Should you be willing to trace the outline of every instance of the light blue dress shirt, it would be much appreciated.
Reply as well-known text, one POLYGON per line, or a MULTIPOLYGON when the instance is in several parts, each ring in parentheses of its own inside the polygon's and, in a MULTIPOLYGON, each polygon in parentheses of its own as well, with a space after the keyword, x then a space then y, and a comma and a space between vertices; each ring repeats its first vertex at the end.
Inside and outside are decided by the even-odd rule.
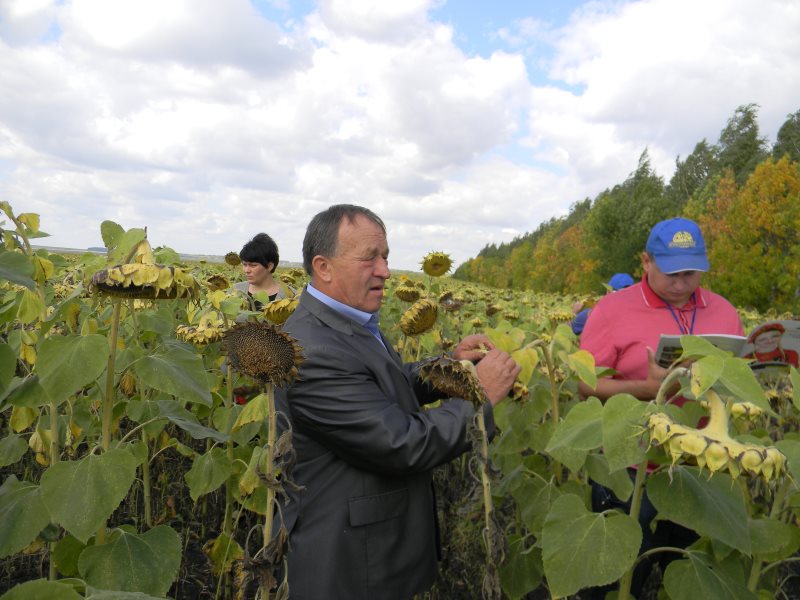
POLYGON ((315 288, 309 282, 305 290, 312 296, 327 306, 365 328, 376 338, 386 350, 386 347, 380 334, 378 322, 379 318, 378 312, 372 313, 359 310, 334 299, 315 288))

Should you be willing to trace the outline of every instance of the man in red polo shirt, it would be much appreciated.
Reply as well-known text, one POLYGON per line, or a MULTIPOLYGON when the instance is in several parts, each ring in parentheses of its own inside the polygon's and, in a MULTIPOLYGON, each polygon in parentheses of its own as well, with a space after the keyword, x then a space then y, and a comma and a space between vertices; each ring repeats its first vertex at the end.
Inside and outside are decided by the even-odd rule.
POLYGON ((723 334, 744 335, 740 319, 734 307, 722 297, 699 286, 702 276, 709 268, 703 236, 697 224, 688 219, 674 218, 656 224, 652 230, 641 258, 644 274, 640 283, 603 297, 592 310, 581 337, 580 346, 594 356, 596 365, 616 369, 613 377, 599 379, 595 390, 582 384, 581 391, 586 396, 593 395, 604 401, 614 394, 628 393, 642 400, 654 399, 667 370, 656 364, 653 354, 661 334, 723 334))
MULTIPOLYGON (((585 396, 596 396, 603 402, 615 394, 627 393, 645 401, 653 400, 668 371, 655 363, 654 352, 661 334, 725 334, 744 335, 741 321, 734 307, 722 297, 700 287, 702 275, 709 267, 703 236, 697 224, 688 219, 675 218, 657 223, 652 230, 641 258, 644 275, 639 283, 603 297, 591 311, 580 341, 580 347, 594 355, 596 365, 613 368, 616 372, 613 376, 599 379, 594 390, 581 382, 580 392, 585 396)), ((654 532, 650 526, 657 513, 645 492, 639 514, 643 537, 640 554, 654 547, 686 547, 697 538, 694 532, 670 521, 659 521, 654 532)), ((596 513, 616 507, 629 513, 631 500, 622 501, 609 489, 592 481, 592 508, 596 513)), ((646 559, 635 569, 631 592, 638 598, 652 567, 652 562, 646 559)), ((582 598, 603 599, 611 586, 582 591, 582 598)), ((677 555, 670 553, 660 553, 654 556, 663 570, 677 555)))

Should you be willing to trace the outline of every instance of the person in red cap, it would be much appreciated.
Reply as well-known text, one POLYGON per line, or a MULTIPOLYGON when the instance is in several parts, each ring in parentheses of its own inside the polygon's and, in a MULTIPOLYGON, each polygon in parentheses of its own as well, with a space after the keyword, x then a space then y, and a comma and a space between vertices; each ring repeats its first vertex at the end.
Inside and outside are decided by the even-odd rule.
POLYGON ((757 363, 777 362, 791 365, 797 368, 799 361, 798 353, 791 349, 785 349, 781 347, 781 342, 785 329, 782 324, 776 322, 774 323, 767 323, 759 327, 752 332, 748 338, 748 342, 753 344, 754 348, 753 352, 745 356, 745 358, 754 358, 757 363))
MULTIPOLYGON (((661 334, 744 334, 740 319, 734 307, 722 297, 700 287, 702 276, 709 268, 704 239, 697 224, 685 218, 674 218, 656 224, 652 229, 641 259, 644 274, 640 282, 601 298, 590 313, 580 341, 580 347, 593 355, 596 365, 614 369, 615 375, 598 379, 595 389, 581 382, 580 391, 584 397, 595 396, 604 402, 615 394, 628 393, 643 401, 653 400, 668 371, 657 364, 653 355, 661 334)), ((651 524, 657 512, 645 492, 639 514, 643 537, 640 554, 654 547, 686 547, 697 538, 694 532, 670 521, 659 520, 654 531, 651 524)), ((617 498, 612 490, 592 481, 592 508, 596 513, 616 508, 629 513, 630 501, 617 498)), ((658 553, 655 559, 642 560, 635 570, 631 591, 638 599, 655 560, 664 568, 677 554, 658 553)), ((612 586, 582 591, 581 598, 602 599, 612 586)))

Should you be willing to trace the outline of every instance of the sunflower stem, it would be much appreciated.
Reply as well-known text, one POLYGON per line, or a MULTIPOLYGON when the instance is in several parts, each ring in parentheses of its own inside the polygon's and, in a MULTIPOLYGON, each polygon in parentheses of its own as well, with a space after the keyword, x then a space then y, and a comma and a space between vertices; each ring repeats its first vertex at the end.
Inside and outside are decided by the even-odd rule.
MULTIPOLYGON (((273 464, 274 454, 274 450, 277 434, 274 387, 272 384, 267 384, 265 392, 267 397, 268 409, 268 431, 265 473, 267 480, 271 481, 274 468, 273 464)), ((267 547, 272 538, 273 519, 275 495, 275 489, 270 485, 267 489, 266 511, 263 535, 263 544, 262 551, 267 547)), ((260 598, 263 600, 268 600, 270 591, 262 587, 260 589, 260 598)))

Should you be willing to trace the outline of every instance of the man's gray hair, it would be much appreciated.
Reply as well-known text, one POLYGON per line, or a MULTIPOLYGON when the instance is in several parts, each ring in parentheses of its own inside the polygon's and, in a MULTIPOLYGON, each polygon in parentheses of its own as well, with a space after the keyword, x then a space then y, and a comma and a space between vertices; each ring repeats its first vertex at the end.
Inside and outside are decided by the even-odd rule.
POLYGON ((303 261, 304 269, 309 275, 313 275, 312 260, 318 255, 329 257, 336 256, 339 228, 345 217, 351 225, 360 214, 379 226, 386 234, 386 228, 382 220, 372 211, 364 207, 347 204, 340 204, 331 206, 313 217, 307 228, 303 243, 303 261))

